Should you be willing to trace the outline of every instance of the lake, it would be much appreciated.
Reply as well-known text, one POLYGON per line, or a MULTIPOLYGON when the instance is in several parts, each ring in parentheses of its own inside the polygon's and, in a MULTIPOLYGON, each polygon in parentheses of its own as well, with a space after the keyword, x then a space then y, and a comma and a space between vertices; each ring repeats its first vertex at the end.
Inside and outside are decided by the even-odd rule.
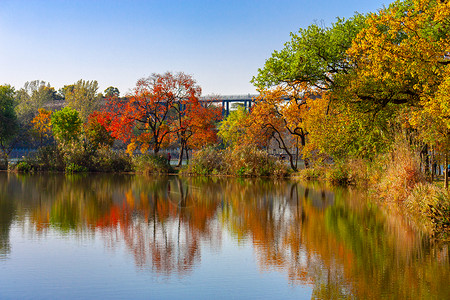
POLYGON ((312 299, 450 299, 450 256, 448 243, 438 243, 416 230, 400 216, 379 208, 368 200, 364 193, 357 190, 332 188, 316 184, 254 179, 158 177, 95 174, 75 175, 54 174, 36 175, 21 175, 0 173, 0 299, 312 299))

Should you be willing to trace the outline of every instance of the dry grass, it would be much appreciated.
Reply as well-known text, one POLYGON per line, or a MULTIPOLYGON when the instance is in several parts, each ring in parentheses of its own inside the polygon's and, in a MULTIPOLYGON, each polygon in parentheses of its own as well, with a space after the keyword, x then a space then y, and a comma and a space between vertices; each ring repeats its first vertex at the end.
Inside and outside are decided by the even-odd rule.
POLYGON ((410 221, 422 230, 443 239, 448 239, 450 236, 450 198, 448 192, 441 188, 433 184, 426 182, 426 176, 421 172, 420 165, 419 155, 415 153, 405 144, 401 144, 396 149, 382 160, 383 164, 379 166, 377 171, 372 174, 370 179, 372 188, 375 192, 376 197, 385 204, 396 208, 403 212, 410 221))
POLYGON ((373 172, 371 180, 370 180, 378 192, 380 197, 386 201, 395 202, 401 202, 405 200, 417 184, 425 182, 425 178, 420 169, 420 164, 419 155, 415 153, 406 145, 400 144, 394 151, 390 153, 381 160, 381 168, 373 172))

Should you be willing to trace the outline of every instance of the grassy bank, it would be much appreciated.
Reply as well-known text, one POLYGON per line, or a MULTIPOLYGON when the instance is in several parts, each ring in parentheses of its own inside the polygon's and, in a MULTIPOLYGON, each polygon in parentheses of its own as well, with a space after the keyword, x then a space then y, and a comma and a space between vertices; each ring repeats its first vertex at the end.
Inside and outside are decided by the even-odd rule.
POLYGON ((255 147, 244 146, 221 150, 213 148, 206 148, 197 152, 189 164, 179 171, 185 175, 227 175, 243 177, 287 177, 290 173, 288 167, 282 162, 270 155, 265 151, 259 150, 255 147))
POLYGON ((294 175, 301 180, 324 180, 336 185, 356 185, 368 190, 372 198, 380 205, 384 206, 388 211, 393 210, 400 211, 413 225, 439 239, 450 240, 450 193, 435 181, 431 183, 424 175, 420 164, 419 155, 415 153, 405 144, 387 154, 379 157, 375 161, 353 160, 344 161, 326 165, 322 164, 301 171, 294 175))

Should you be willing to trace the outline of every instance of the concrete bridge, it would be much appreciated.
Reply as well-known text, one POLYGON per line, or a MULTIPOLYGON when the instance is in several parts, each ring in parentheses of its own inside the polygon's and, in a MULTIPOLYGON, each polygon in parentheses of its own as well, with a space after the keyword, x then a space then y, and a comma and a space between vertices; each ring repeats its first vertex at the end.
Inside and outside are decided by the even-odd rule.
POLYGON ((231 106, 234 103, 243 105, 246 109, 250 109, 255 98, 259 96, 258 94, 249 94, 245 95, 235 95, 213 96, 204 96, 200 97, 200 101, 210 101, 214 103, 221 104, 222 106, 222 114, 224 117, 228 116, 230 112, 231 106))
MULTIPOLYGON (((222 115, 225 117, 229 115, 231 108, 231 104, 238 104, 243 105, 245 109, 250 109, 255 98, 259 96, 258 94, 248 94, 244 95, 216 95, 204 96, 200 97, 200 101, 204 102, 209 101, 217 105, 222 105, 222 115)), ((59 110, 65 106, 65 101, 53 101, 52 103, 48 103, 45 108, 53 110, 59 110)), ((104 104, 106 100, 102 99, 102 104, 104 104)), ((126 96, 121 99, 126 99, 126 96)), ((288 97, 285 98, 288 100, 288 97)))

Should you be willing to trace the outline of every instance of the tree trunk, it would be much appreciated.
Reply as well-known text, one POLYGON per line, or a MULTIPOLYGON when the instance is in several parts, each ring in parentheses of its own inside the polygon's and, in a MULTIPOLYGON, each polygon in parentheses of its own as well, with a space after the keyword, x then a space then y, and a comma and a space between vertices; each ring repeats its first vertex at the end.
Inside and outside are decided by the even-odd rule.
POLYGON ((445 188, 447 191, 448 187, 448 182, 449 178, 448 169, 448 155, 446 152, 445 157, 445 164, 444 166, 445 170, 444 174, 445 188))
POLYGON ((286 151, 289 157, 290 164, 293 171, 296 172, 298 171, 296 163, 294 163, 294 156, 290 153, 286 151))
POLYGON ((185 148, 185 144, 186 143, 182 142, 181 143, 180 153, 179 154, 177 167, 181 167, 182 163, 182 161, 183 157, 185 148))
POLYGON ((431 182, 435 181, 434 180, 434 176, 436 169, 436 163, 434 159, 434 152, 432 147, 431 149, 431 182))

